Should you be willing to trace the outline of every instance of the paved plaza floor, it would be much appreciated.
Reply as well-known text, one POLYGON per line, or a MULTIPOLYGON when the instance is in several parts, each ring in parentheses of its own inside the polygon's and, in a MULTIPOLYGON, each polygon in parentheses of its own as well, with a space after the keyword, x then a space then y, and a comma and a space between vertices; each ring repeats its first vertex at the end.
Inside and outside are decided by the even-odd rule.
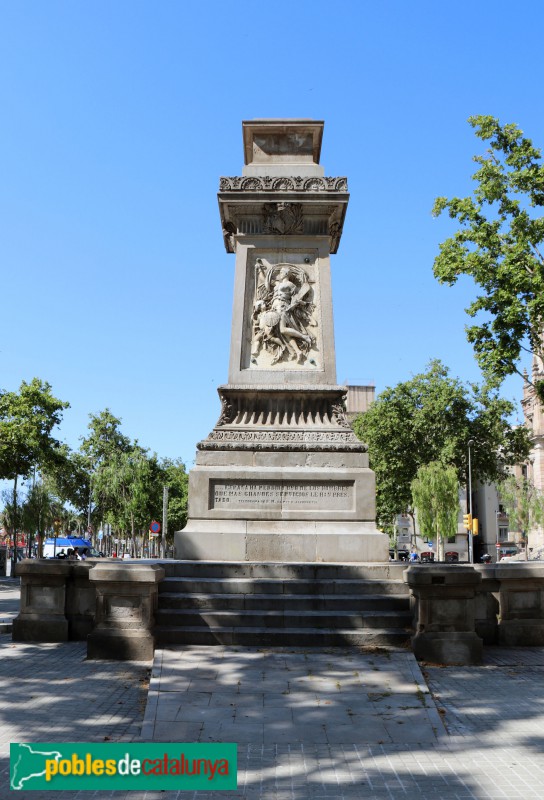
POLYGON ((218 647, 167 648, 156 652, 154 663, 87 661, 85 643, 45 644, 14 643, 8 634, 0 635, 0 799, 17 796, 31 800, 87 800, 91 798, 149 800, 214 800, 222 797, 257 800, 503 800, 542 798, 544 791, 544 648, 486 648, 482 667, 442 667, 418 664, 410 652, 401 650, 277 649, 218 647), (238 790, 230 792, 160 792, 24 791, 12 794, 9 789, 9 741, 69 741, 230 741, 238 743, 238 790))

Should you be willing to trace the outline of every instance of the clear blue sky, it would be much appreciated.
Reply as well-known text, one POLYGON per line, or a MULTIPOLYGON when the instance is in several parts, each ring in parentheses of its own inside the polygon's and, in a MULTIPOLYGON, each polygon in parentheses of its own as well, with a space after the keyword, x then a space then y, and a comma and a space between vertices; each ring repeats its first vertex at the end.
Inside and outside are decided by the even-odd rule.
MULTIPOLYGON (((240 174, 243 159, 240 121, 257 117, 307 117, 325 120, 322 160, 327 175, 348 175, 351 196, 342 243, 332 265, 338 381, 375 383, 378 392, 421 371, 432 357, 440 358, 461 378, 475 380, 480 376, 464 334, 465 308, 474 292, 468 279, 454 288, 440 287, 431 274, 439 243, 454 229, 447 219, 433 220, 431 210, 435 196, 469 193, 473 154, 481 148, 466 120, 471 114, 490 114, 517 124, 540 146, 544 146, 542 29, 544 6, 539 0, 517 2, 364 2, 195 3, 147 0, 0 1, 0 235, 1 301, 0 387, 12 391, 35 375, 50 382, 56 395, 70 402, 59 436, 75 448, 91 413, 107 407, 123 420, 123 431, 162 456, 181 457, 191 467, 197 441, 208 434, 220 413, 215 387, 227 381, 234 257, 224 252, 216 198, 219 176, 240 174)), ((521 396, 518 380, 505 385, 506 397, 521 396)))

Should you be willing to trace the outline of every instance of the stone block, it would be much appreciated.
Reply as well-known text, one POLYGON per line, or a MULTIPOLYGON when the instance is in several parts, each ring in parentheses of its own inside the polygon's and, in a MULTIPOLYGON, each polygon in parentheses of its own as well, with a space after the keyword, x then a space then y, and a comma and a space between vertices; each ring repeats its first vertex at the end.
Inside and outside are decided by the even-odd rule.
POLYGON ((506 565, 497 565, 495 573, 500 583, 498 638, 500 644, 515 646, 542 646, 544 642, 544 564, 525 562, 519 562, 506 565))
POLYGON ((147 660, 152 659, 154 650, 154 617, 157 604, 158 584, 164 577, 164 569, 158 565, 137 563, 133 564, 115 563, 98 563, 90 573, 90 580, 96 587, 96 611, 95 626, 87 639, 87 658, 124 660, 128 659, 147 660))
POLYGON ((316 533, 316 555, 315 560, 321 562, 387 562, 389 555, 389 536, 376 530, 369 530, 361 525, 359 530, 351 533, 316 533))
POLYGON ((269 535, 263 534, 248 534, 246 541, 246 560, 251 561, 302 562, 315 561, 315 535, 292 533, 290 534, 269 535))
POLYGON ((66 594, 66 583, 71 571, 71 563, 46 559, 34 560, 27 559, 17 565, 17 576, 21 578, 21 601, 19 614, 13 622, 12 637, 16 641, 57 642, 69 641, 69 625, 65 614, 66 594))
POLYGON ((230 520, 215 522, 211 520, 191 520, 184 530, 175 533, 175 546, 176 558, 214 561, 309 562, 388 562, 388 536, 377 531, 371 523, 335 522, 300 522, 281 520, 230 520))
POLYGON ((246 544, 245 525, 243 531, 229 529, 222 523, 219 530, 203 530, 199 525, 188 525, 183 531, 175 533, 175 552, 176 558, 186 560, 208 560, 231 561, 246 561, 246 544))
POLYGON ((374 521, 375 513, 375 475, 370 469, 331 469, 274 467, 248 468, 234 465, 228 468, 215 468, 196 467, 190 472, 189 495, 189 520, 205 519, 286 520, 374 521))
POLYGON ((415 599, 414 609, 416 634, 412 639, 412 646, 417 658, 443 664, 476 664, 481 662, 483 644, 482 639, 475 633, 475 593, 481 582, 481 575, 472 568, 454 564, 446 565, 412 565, 403 574, 415 599))
POLYGON ((483 640, 474 632, 441 632, 415 634, 411 641, 414 654, 418 660, 445 665, 477 665, 481 663, 483 652, 483 640))

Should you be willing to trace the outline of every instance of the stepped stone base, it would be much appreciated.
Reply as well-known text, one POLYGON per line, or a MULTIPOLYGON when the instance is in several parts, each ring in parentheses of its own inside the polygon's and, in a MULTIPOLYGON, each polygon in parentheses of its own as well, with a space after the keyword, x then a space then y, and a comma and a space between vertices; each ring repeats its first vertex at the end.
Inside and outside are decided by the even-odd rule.
POLYGON ((403 565, 391 564, 290 563, 178 561, 164 563, 166 576, 159 586, 155 633, 159 645, 176 644, 275 646, 405 646, 409 639, 412 615, 407 587, 402 578, 403 565))
POLYGON ((372 523, 263 521, 243 520, 225 520, 219 523, 209 520, 190 520, 185 529, 175 534, 176 559, 237 561, 318 562, 340 563, 353 562, 386 562, 388 558, 388 536, 377 531, 372 523))

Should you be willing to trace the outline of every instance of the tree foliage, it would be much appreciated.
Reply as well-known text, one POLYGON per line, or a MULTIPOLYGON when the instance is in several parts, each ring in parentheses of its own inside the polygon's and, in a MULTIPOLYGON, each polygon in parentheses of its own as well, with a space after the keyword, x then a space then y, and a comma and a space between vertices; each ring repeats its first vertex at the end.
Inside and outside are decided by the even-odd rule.
POLYGON ((168 515, 168 529, 170 536, 174 532, 180 530, 185 527, 187 520, 188 496, 188 475, 184 463, 179 459, 177 460, 165 459, 160 463, 164 472, 164 480, 169 492, 168 515))
POLYGON ((417 510, 420 529, 423 536, 436 539, 439 560, 443 560, 443 544, 445 539, 455 535, 457 531, 457 522, 459 511, 459 487, 456 470, 453 466, 445 466, 437 460, 419 468, 416 476, 411 485, 411 489, 414 506, 417 510))
POLYGON ((108 522, 116 534, 133 541, 137 535, 142 543, 152 519, 162 519, 163 507, 163 489, 166 485, 169 491, 168 514, 169 540, 175 531, 185 526, 187 515, 187 491, 188 477, 182 460, 160 459, 121 432, 121 420, 106 409, 97 414, 91 414, 86 436, 82 437, 80 449, 74 452, 65 446, 50 472, 50 478, 58 496, 85 517, 91 517, 95 529, 108 522))
POLYGON ((502 476, 505 466, 520 462, 527 456, 529 445, 526 429, 512 427, 507 420, 514 410, 513 404, 499 397, 496 390, 464 383, 450 376, 448 368, 439 361, 430 361, 427 371, 384 391, 364 414, 356 418, 353 426, 357 436, 368 444, 371 468, 376 472, 377 492, 377 520, 386 530, 395 516, 413 508, 412 483, 420 467, 434 461, 453 466, 459 483, 465 486, 468 466, 468 441, 473 439, 472 456, 473 477, 477 480, 492 482, 502 476))
POLYGON ((91 499, 91 481, 92 473, 89 459, 81 452, 71 450, 67 445, 63 445, 57 454, 55 461, 44 471, 52 492, 76 510, 83 520, 87 518, 91 499))
POLYGON ((61 421, 62 411, 69 405, 52 395, 50 385, 36 378, 30 383, 22 383, 19 392, 0 392, 0 478, 13 480, 13 491, 3 496, 2 521, 11 534, 22 528, 31 535, 49 533, 54 518, 59 518, 64 532, 82 531, 91 519, 96 531, 104 523, 109 523, 117 535, 131 539, 134 547, 135 535, 139 536, 141 548, 153 519, 162 519, 164 486, 168 488, 168 529, 170 542, 175 531, 184 527, 187 517, 188 476, 182 460, 160 459, 121 432, 121 421, 107 408, 97 414, 91 414, 86 435, 82 437, 79 450, 74 451, 53 437, 52 430, 61 421), (33 474, 33 480, 26 496, 18 490, 18 481, 33 474))
MULTIPOLYGON (((544 168, 540 152, 515 124, 501 125, 497 119, 490 116, 475 116, 468 119, 479 138, 490 144, 485 154, 473 157, 479 167, 472 177, 476 183, 472 196, 461 198, 437 197, 432 214, 436 216, 447 210, 451 218, 459 221, 460 229, 443 243, 434 264, 434 274, 441 283, 453 285, 461 274, 471 276, 481 292, 466 310, 476 323, 467 327, 467 338, 473 345, 477 359, 486 377, 500 383, 506 376, 520 371, 519 366, 522 353, 526 350, 544 359, 544 258, 542 248, 544 237, 544 218, 535 211, 544 206, 544 168)), ((540 382, 537 392, 544 400, 544 382, 540 382)))
POLYGON ((37 465, 41 466, 49 463, 60 447, 60 442, 51 435, 54 427, 60 423, 63 410, 70 406, 52 395, 50 384, 35 378, 30 383, 22 382, 18 392, 0 392, 0 478, 14 480, 19 477, 27 477, 37 465))
POLYGON ((52 395, 50 384, 35 378, 29 383, 22 382, 18 392, 0 392, 0 478, 14 481, 11 505, 11 523, 15 532, 19 526, 19 509, 17 487, 19 478, 27 478, 36 467, 46 467, 54 462, 61 446, 60 442, 52 435, 53 428, 61 422, 62 411, 70 405, 52 395))
POLYGON ((499 485, 499 495, 508 515, 510 530, 519 532, 524 539, 530 530, 544 524, 544 494, 537 489, 532 481, 525 479, 527 478, 510 475, 499 485))

